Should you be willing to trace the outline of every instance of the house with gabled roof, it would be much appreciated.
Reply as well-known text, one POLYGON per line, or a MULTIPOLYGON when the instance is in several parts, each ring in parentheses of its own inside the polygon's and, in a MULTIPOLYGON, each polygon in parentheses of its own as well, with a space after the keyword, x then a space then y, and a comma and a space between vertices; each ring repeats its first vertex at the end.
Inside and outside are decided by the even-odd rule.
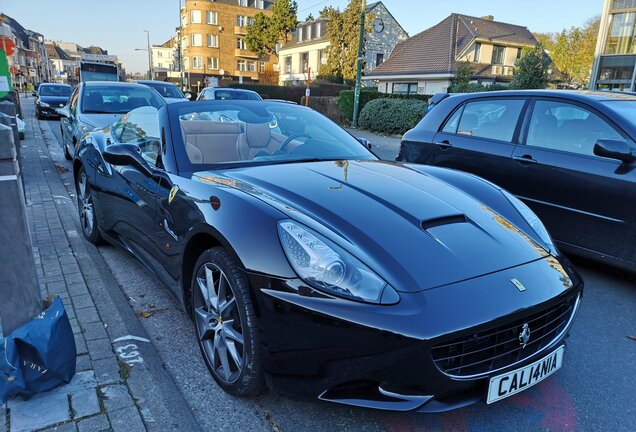
POLYGON ((495 21, 493 16, 475 17, 454 13, 437 24, 398 44, 385 62, 364 76, 364 80, 373 81, 381 92, 405 94, 431 94, 447 91, 451 81, 455 74, 457 63, 467 61, 473 65, 473 81, 483 84, 509 84, 512 79, 515 61, 520 57, 523 48, 535 47, 538 42, 529 30, 523 26, 495 21))

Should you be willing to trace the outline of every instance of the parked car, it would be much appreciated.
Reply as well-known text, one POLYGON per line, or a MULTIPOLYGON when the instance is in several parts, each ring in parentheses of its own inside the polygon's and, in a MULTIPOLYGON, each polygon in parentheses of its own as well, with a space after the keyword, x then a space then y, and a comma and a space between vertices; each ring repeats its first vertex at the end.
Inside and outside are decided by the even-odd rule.
POLYGON ((380 161, 360 142, 321 114, 301 106, 277 102, 230 100, 179 103, 135 109, 112 125, 83 136, 74 165, 83 237, 95 244, 104 239, 129 251, 164 281, 193 319, 201 351, 212 376, 227 393, 243 396, 257 394, 267 380, 271 387, 345 404, 393 410, 442 411, 482 400, 491 403, 523 390, 559 369, 564 359, 564 342, 579 304, 583 283, 566 258, 559 254, 537 217, 521 202, 494 185, 458 171, 380 161), (224 122, 200 119, 227 118, 224 122))
POLYGON ((632 271, 636 270, 636 139, 636 96, 606 92, 544 91, 505 91, 473 94, 454 95, 442 98, 415 128, 404 134, 398 160, 459 169, 485 178, 508 190, 528 205, 543 221, 561 249, 618 266, 632 271))
POLYGON ((66 105, 73 90, 71 86, 64 84, 55 84, 43 83, 38 87, 37 91, 33 92, 36 115, 38 119, 57 117, 59 117, 57 109, 66 105))
POLYGON ((65 157, 69 160, 74 158, 76 145, 84 134, 96 128, 101 128, 111 124, 133 109, 143 106, 152 106, 157 108, 167 103, 157 93, 145 85, 120 82, 108 82, 91 81, 80 83, 73 92, 66 106, 57 110, 62 117, 61 126, 62 141, 65 157))
POLYGON ((180 102, 191 99, 191 93, 184 93, 174 84, 169 82, 150 80, 141 80, 135 82, 139 84, 145 85, 157 91, 164 99, 167 103, 180 102))
POLYGON ((208 87, 201 90, 196 100, 263 100, 261 96, 257 92, 245 89, 229 88, 222 88, 208 87))

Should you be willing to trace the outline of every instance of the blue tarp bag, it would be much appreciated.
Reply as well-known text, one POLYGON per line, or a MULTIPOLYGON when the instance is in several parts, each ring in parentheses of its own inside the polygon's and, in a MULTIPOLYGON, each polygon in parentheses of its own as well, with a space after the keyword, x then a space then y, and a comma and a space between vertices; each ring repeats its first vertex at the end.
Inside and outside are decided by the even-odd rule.
POLYGON ((52 304, 46 310, 29 322, 18 328, 5 339, 0 341, 0 404, 19 395, 29 397, 34 394, 50 390, 62 384, 70 382, 76 370, 76 347, 72 329, 60 297, 56 297, 52 304))

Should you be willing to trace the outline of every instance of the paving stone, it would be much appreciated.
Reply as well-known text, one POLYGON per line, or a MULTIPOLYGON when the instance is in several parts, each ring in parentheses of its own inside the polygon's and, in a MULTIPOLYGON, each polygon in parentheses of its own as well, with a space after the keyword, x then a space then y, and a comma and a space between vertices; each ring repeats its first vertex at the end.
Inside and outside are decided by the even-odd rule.
POLYGON ((85 284, 83 283, 79 283, 81 284, 69 284, 66 288, 66 289, 70 295, 74 296, 78 296, 83 294, 87 294, 89 293, 87 288, 85 284))
POLYGON ((109 414, 113 412, 130 406, 134 406, 134 402, 130 395, 126 386, 120 384, 116 385, 111 385, 103 387, 100 390, 103 396, 103 399, 106 409, 109 414))
POLYGON ((72 330, 74 334, 81 333, 81 329, 78 322, 76 318, 69 318, 69 322, 71 326, 72 330))
POLYGON ((79 372, 90 370, 92 369, 92 366, 90 357, 87 353, 83 355, 78 355, 76 358, 76 371, 79 372))
POLYGON ((31 430, 44 428, 71 420, 67 395, 62 393, 54 393, 41 397, 34 397, 27 401, 18 402, 12 405, 10 409, 10 428, 11 432, 31 431, 31 430))
POLYGON ((76 284, 83 283, 84 281, 82 274, 78 272, 79 273, 73 273, 64 275, 64 278, 68 284, 76 284))
POLYGON ((99 339, 95 340, 87 341, 87 345, 90 356, 92 360, 98 360, 109 357, 114 355, 111 343, 109 339, 105 338, 106 339, 99 339))
POLYGON ((71 404, 74 414, 74 419, 77 419, 100 413, 100 408, 98 399, 96 389, 87 389, 82 391, 76 392, 71 394, 71 404))
POLYGON ((121 381, 119 373, 120 368, 118 363, 114 356, 102 359, 93 361, 92 363, 94 372, 98 382, 100 385, 117 383, 121 381))
POLYGON ((61 266, 61 267, 63 274, 77 273, 81 272, 79 266, 75 263, 68 263, 61 266))
POLYGON ((109 414, 111 424, 113 432, 129 432, 146 431, 142 420, 136 408, 133 406, 128 408, 122 409, 109 414))
POLYGON ((89 353, 88 352, 88 351, 86 343, 82 334, 74 334, 75 341, 76 347, 76 351, 78 355, 85 354, 89 353))
POLYGON ((100 321, 99 316, 95 307, 88 307, 90 308, 79 309, 75 311, 76 316, 80 324, 84 325, 83 324, 100 321))
POLYGON ((99 322, 94 322, 90 323, 85 323, 81 325, 83 332, 85 340, 88 341, 98 339, 106 338, 108 337, 105 330, 103 323, 99 322))
POLYGON ((108 430, 110 428, 110 424, 106 415, 102 413, 102 415, 95 416, 78 422, 79 432, 99 432, 108 430))
POLYGON ((70 423, 67 423, 50 428, 46 429, 41 432, 73 432, 77 431, 76 423, 72 422, 68 422, 70 423))
POLYGON ((67 291, 66 283, 62 281, 58 281, 60 282, 54 282, 48 283, 47 282, 46 287, 49 293, 56 293, 54 294, 66 293, 67 291))
POLYGON ((94 371, 88 370, 89 371, 78 372, 75 374, 70 383, 58 387, 49 393, 61 393, 67 395, 76 392, 97 387, 97 380, 94 371))
POLYGON ((77 310, 88 307, 94 306, 94 303, 92 297, 88 294, 83 294, 81 295, 77 295, 72 297, 72 301, 75 308, 77 310))

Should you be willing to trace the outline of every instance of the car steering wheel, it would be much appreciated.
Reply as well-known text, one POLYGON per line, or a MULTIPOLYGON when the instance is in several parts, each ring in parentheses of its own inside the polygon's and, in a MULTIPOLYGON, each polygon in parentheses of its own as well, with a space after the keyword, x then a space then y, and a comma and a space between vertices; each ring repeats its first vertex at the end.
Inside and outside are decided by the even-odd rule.
POLYGON ((297 133, 289 136, 281 145, 277 151, 281 151, 285 152, 290 142, 300 137, 304 137, 311 138, 311 136, 305 133, 297 133))

